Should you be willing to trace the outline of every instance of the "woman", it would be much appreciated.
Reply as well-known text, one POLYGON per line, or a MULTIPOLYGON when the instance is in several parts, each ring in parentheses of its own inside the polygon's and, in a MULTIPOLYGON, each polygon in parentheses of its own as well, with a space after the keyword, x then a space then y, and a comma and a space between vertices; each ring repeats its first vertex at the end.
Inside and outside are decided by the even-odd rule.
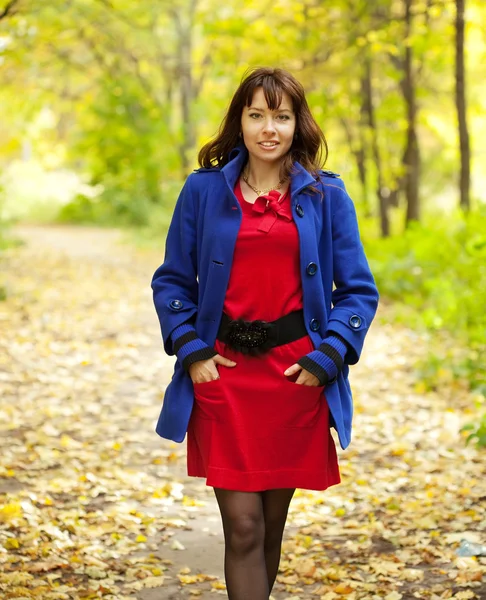
POLYGON ((277 574, 287 510, 296 487, 321 491, 340 482, 336 449, 329 427, 336 428, 342 449, 348 447, 351 438, 352 400, 348 379, 349 365, 358 362, 364 339, 377 308, 378 293, 361 244, 354 206, 337 174, 320 169, 322 148, 327 153, 325 137, 311 114, 301 84, 283 69, 259 68, 250 72, 238 87, 217 136, 199 151, 200 169, 189 175, 178 199, 168 233, 164 263, 155 271, 152 286, 166 353, 177 356, 174 374, 166 392, 156 431, 161 436, 181 443, 187 431, 187 463, 189 476, 206 477, 206 484, 213 487, 222 517, 225 542, 225 573, 228 597, 233 600, 268 600, 277 574))

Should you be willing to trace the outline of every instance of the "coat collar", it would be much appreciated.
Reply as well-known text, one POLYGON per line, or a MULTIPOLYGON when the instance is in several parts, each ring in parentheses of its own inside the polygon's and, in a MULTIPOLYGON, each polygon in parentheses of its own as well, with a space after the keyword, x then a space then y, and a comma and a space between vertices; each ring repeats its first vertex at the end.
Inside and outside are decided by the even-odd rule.
MULTIPOLYGON (((231 150, 229 157, 229 161, 221 170, 231 191, 233 191, 237 180, 246 161, 248 156, 248 151, 244 143, 241 142, 231 150)), ((309 185, 316 183, 316 180, 299 162, 295 161, 293 169, 291 173, 291 194, 292 200, 304 188, 309 185)))

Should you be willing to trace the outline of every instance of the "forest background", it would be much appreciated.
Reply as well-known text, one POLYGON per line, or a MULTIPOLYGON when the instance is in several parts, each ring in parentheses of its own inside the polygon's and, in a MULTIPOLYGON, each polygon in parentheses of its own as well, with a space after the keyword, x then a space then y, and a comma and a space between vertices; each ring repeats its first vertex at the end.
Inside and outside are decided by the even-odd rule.
MULTIPOLYGON (((415 367, 417 386, 427 391, 447 384, 477 392, 479 415, 486 396, 486 224, 485 123, 486 5, 482 0, 400 0, 273 1, 151 0, 136 3, 125 0, 11 0, 0 4, 0 233, 4 247, 9 244, 8 227, 18 222, 95 224, 128 229, 138 244, 155 243, 161 248, 177 195, 187 174, 196 167, 197 150, 215 134, 231 96, 248 67, 268 65, 286 67, 303 83, 312 111, 327 136, 330 153, 326 167, 340 174, 356 204, 364 243, 384 304, 389 307, 384 317, 430 335, 430 356, 415 367)), ((486 446, 486 415, 471 425, 474 440, 486 446)))

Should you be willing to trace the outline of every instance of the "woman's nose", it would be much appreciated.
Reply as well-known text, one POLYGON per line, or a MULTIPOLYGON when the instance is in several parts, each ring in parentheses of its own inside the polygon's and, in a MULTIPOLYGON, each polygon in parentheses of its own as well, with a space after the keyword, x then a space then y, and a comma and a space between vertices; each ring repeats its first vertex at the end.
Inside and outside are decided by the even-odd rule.
POLYGON ((264 124, 264 131, 274 132, 276 129, 275 130, 275 125, 273 119, 267 119, 264 124))

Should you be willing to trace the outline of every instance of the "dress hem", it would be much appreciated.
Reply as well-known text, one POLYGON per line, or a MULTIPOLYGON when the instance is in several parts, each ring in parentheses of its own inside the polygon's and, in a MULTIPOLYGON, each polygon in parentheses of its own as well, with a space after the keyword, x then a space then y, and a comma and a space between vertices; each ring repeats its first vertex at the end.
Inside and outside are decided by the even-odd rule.
POLYGON ((250 492, 262 491, 270 489, 293 488, 305 489, 317 491, 323 491, 332 486, 340 484, 341 480, 339 472, 331 474, 327 472, 317 472, 313 470, 300 470, 296 469, 272 471, 249 471, 245 472, 229 469, 209 467, 207 473, 194 469, 188 469, 188 476, 206 478, 206 486, 250 492))

